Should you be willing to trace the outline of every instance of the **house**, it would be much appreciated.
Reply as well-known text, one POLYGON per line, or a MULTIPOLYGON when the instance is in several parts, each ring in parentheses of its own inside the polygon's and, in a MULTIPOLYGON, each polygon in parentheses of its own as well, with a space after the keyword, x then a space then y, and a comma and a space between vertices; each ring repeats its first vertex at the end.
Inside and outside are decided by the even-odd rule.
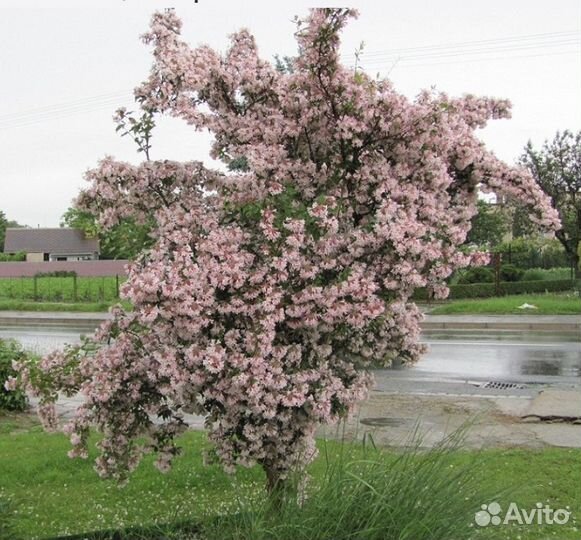
POLYGON ((30 262, 55 261, 72 261, 99 260, 99 241, 95 238, 87 238, 82 230, 69 228, 7 228, 6 231, 4 253, 17 253, 22 252, 26 253, 26 260, 30 262))

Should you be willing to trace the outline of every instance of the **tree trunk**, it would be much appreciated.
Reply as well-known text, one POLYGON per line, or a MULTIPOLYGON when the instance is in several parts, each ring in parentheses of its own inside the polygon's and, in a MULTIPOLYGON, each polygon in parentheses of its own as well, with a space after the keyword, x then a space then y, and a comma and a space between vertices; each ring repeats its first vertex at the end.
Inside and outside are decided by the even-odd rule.
POLYGON ((271 466, 263 465, 266 475, 267 482, 266 487, 268 493, 271 494, 276 490, 280 483, 280 476, 275 468, 271 466))
POLYGON ((286 479, 281 478, 281 472, 271 465, 262 464, 262 467, 266 475, 266 489, 270 499, 273 509, 277 511, 281 510, 284 501, 290 492, 291 488, 290 482, 286 479))
POLYGON ((580 280, 581 278, 581 268, 579 267, 580 259, 579 254, 578 252, 574 252, 571 257, 572 263, 574 266, 574 276, 576 280, 580 280))
POLYGON ((579 241, 570 241, 566 239, 563 228, 555 232, 555 236, 560 242, 565 250, 566 253, 570 259, 570 263, 573 268, 574 279, 578 280, 581 279, 581 270, 579 266, 580 259, 579 254, 579 241))

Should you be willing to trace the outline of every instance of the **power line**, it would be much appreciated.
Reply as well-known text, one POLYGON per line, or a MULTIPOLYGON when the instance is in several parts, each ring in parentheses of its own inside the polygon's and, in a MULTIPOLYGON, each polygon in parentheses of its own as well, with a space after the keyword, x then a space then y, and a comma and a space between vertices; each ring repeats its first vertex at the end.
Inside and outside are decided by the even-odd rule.
POLYGON ((79 112, 103 105, 113 106, 121 101, 125 101, 131 95, 124 93, 109 96, 111 97, 90 97, 68 102, 25 110, 0 116, 0 125, 13 122, 18 123, 22 121, 33 120, 54 116, 58 116, 62 113, 75 112, 79 112))
POLYGON ((59 110, 63 108, 68 108, 72 106, 87 104, 97 101, 106 100, 113 98, 119 98, 127 96, 127 91, 118 91, 116 92, 110 92, 87 97, 54 104, 5 114, 0 116, 0 121, 7 119, 18 118, 18 117, 36 114, 54 110, 59 110))
MULTIPOLYGON (((361 55, 362 68, 379 67, 396 62, 402 67, 415 67, 451 64, 456 63, 470 63, 491 60, 503 60, 574 54, 579 54, 581 49, 570 50, 570 47, 581 45, 581 33, 573 31, 556 32, 533 34, 490 39, 469 41, 366 52, 361 55), (562 48, 563 50, 551 52, 540 52, 524 55, 487 56, 491 54, 519 52, 538 49, 549 49, 562 48), (422 60, 435 60, 428 63, 417 63, 422 60), (436 60, 447 60, 440 63, 436 60)), ((102 110, 115 107, 125 100, 133 99, 130 91, 120 90, 46 106, 0 115, 0 130, 36 125, 43 122, 102 110)))
MULTIPOLYGON (((567 41, 556 42, 550 45, 546 45, 540 46, 536 44, 531 44, 515 46, 508 46, 484 48, 478 48, 454 51, 440 51, 428 53, 404 55, 391 54, 380 57, 370 58, 368 63, 379 62, 392 59, 399 58, 406 61, 411 60, 429 58, 443 58, 463 56, 483 55, 492 53, 513 52, 541 49, 549 49, 561 47, 577 46, 581 46, 581 40, 571 40, 567 41)), ((360 60, 365 60, 365 55, 361 55, 360 60)))
MULTIPOLYGON (((561 52, 557 52, 537 53, 524 55, 510 56, 501 56, 480 58, 468 59, 459 59, 440 62, 405 63, 397 66, 402 68, 411 67, 420 67, 444 65, 461 63, 464 64, 470 64, 476 62, 489 61, 508 60, 552 56, 558 56, 572 54, 579 55, 581 51, 563 51, 561 52)), ((379 65, 374 69, 378 69, 382 66, 386 66, 390 65, 388 61, 379 65)), ((368 65, 364 64, 358 66, 362 69, 366 69, 368 65)), ((405 62, 405 58, 401 58, 400 61, 405 62)))
POLYGON ((517 44, 521 41, 536 41, 540 45, 547 44, 555 39, 570 39, 575 38, 579 39, 581 36, 581 31, 565 31, 559 32, 513 36, 502 38, 456 42, 401 48, 397 48, 375 51, 363 51, 363 56, 374 56, 387 54, 396 55, 425 51, 431 51, 443 49, 455 49, 473 46, 488 46, 498 44, 508 44, 513 43, 517 44))
POLYGON ((61 104, 52 107, 48 106, 43 108, 32 109, 11 115, 6 115, 0 118, 0 131, 9 128, 25 127, 52 120, 56 120, 80 114, 84 114, 107 109, 112 110, 118 108, 122 101, 130 99, 130 94, 125 93, 116 97, 111 97, 104 99, 86 98, 82 100, 77 100, 75 104, 71 105, 61 104))

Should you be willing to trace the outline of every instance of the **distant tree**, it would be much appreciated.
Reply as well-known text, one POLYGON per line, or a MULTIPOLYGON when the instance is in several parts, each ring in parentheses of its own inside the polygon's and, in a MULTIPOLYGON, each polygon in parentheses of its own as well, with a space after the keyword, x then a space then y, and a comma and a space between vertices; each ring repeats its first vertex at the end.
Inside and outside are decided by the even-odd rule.
POLYGON ((8 220, 4 212, 0 210, 0 252, 4 252, 4 247, 6 231, 7 228, 11 228, 22 227, 19 223, 13 220, 8 220))
POLYGON ((5 235, 8 221, 7 220, 4 212, 0 210, 0 251, 4 251, 4 247, 5 235))
POLYGON ((471 228, 467 237, 467 243, 475 244, 479 246, 483 246, 492 247, 502 242, 504 235, 509 231, 509 226, 506 214, 504 210, 496 205, 487 202, 483 200, 478 200, 477 205, 478 213, 471 219, 471 228))
POLYGON ((577 278, 581 277, 579 247, 581 240, 581 131, 575 134, 568 131, 558 132, 551 142, 546 141, 540 150, 534 149, 530 140, 526 145, 521 161, 531 172, 537 184, 550 199, 553 207, 558 211, 561 221, 561 228, 554 233, 561 243, 574 266, 577 278))
POLYGON ((510 227, 512 236, 514 238, 524 238, 536 236, 540 233, 539 227, 534 223, 530 219, 526 208, 517 201, 508 203, 508 210, 511 216, 511 223, 510 227))
POLYGON ((152 240, 150 236, 151 226, 147 224, 138 224, 131 218, 122 219, 117 225, 105 231, 98 224, 95 215, 87 211, 71 207, 65 213, 62 218, 61 226, 82 229, 87 236, 92 238, 97 237, 100 242, 101 257, 107 259, 134 259, 144 250, 152 246, 152 240))

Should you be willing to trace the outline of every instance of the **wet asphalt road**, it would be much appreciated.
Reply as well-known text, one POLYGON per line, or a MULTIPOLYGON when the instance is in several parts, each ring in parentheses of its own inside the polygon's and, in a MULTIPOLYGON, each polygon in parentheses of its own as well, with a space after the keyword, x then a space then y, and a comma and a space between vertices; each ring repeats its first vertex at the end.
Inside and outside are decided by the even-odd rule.
MULTIPOLYGON (((423 334, 422 341, 428 345, 428 353, 413 366, 403 366, 375 371, 378 391, 397 393, 478 395, 506 395, 526 397, 545 385, 581 388, 581 337, 536 333, 466 332, 435 331, 423 334), (482 386, 491 382, 506 382, 518 384, 525 387, 497 389, 482 386)), ((40 353, 49 351, 66 343, 75 343, 79 341, 81 330, 19 327, 15 328, 0 328, 0 338, 15 338, 26 347, 40 353)))

